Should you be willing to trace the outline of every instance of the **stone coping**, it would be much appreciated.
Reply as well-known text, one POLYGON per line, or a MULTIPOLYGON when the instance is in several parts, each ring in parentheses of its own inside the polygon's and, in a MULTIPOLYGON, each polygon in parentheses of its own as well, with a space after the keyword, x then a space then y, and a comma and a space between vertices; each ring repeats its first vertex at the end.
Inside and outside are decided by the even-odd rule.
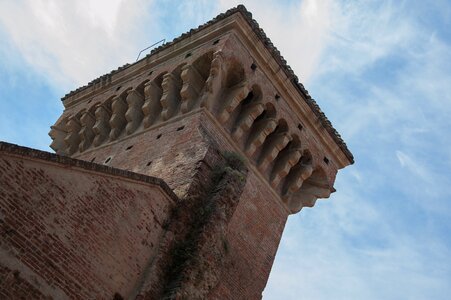
POLYGON ((59 155, 48 152, 0 141, 0 154, 4 153, 17 156, 21 156, 30 159, 35 159, 43 161, 62 165, 65 167, 69 167, 80 168, 89 171, 106 174, 112 176, 122 177, 126 179, 159 186, 173 201, 177 202, 180 200, 177 196, 167 184, 165 181, 159 178, 132 172, 95 163, 59 155))

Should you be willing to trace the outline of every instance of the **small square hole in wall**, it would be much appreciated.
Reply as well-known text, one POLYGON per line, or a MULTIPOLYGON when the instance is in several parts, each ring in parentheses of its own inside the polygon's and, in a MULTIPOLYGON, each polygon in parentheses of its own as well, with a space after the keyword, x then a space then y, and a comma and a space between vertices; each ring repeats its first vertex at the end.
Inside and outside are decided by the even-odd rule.
POLYGON ((96 157, 93 157, 91 160, 91 162, 94 162, 96 157))
POLYGON ((214 45, 218 44, 220 40, 221 39, 218 39, 214 41, 213 44, 214 45))
POLYGON ((163 134, 158 134, 156 139, 160 139, 162 135, 163 134))
POLYGON ((148 74, 148 76, 152 75, 153 73, 153 71, 150 71, 148 74))
POLYGON ((133 145, 131 145, 129 146, 125 149, 127 151, 133 148, 133 145))
POLYGON ((116 91, 119 91, 121 88, 121 86, 118 86, 116 89, 116 91))
POLYGON ((185 126, 181 126, 177 128, 176 131, 180 131, 184 129, 185 126))
POLYGON ((146 166, 150 166, 152 163, 152 161, 148 161, 150 162, 147 162, 146 166))
POLYGON ((104 164, 106 164, 110 162, 111 161, 111 157, 109 157, 105 160, 104 164))
POLYGON ((326 157, 324 157, 323 160, 326 164, 329 164, 329 159, 326 157))
POLYGON ((251 68, 254 72, 257 68, 257 65, 254 63, 251 64, 251 68))
POLYGON ((190 52, 186 54, 185 57, 186 58, 190 57, 192 54, 190 52))
POLYGON ((297 127, 301 132, 303 129, 303 128, 302 124, 299 123, 297 127))
POLYGON ((280 95, 276 94, 275 95, 275 100, 278 101, 279 101, 280 97, 280 95))

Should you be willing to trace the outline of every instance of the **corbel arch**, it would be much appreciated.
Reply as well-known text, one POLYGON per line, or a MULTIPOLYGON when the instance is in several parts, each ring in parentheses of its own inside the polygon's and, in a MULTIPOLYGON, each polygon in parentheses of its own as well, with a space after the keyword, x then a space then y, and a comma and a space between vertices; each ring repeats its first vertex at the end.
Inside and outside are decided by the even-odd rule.
POLYGON ((277 113, 273 103, 267 102, 264 107, 264 109, 260 115, 254 120, 252 125, 249 131, 245 144, 245 151, 249 157, 253 157, 258 149, 264 142, 267 136, 272 133, 275 129, 277 125, 277 118, 276 120, 277 113))
POLYGON ((328 198, 334 190, 330 185, 325 171, 321 167, 317 167, 308 178, 304 181, 299 189, 293 194, 289 200, 288 205, 292 213, 296 213, 300 211, 303 207, 313 207, 315 203, 318 198, 328 198))
POLYGON ((144 83, 144 103, 142 107, 143 115, 144 113, 143 122, 144 128, 147 128, 159 121, 161 118, 161 113, 163 109, 160 100, 162 96, 163 92, 162 86, 163 78, 167 72, 162 72, 157 76, 153 79, 144 83))

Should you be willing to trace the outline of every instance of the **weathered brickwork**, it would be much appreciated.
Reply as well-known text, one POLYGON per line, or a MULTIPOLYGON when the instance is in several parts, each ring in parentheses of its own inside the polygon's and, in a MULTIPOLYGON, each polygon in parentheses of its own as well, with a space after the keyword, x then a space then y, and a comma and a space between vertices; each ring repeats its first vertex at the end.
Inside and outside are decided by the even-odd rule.
POLYGON ((63 100, 65 110, 49 132, 56 155, 3 144, 0 159, 1 246, 0 251, 0 292, 9 297, 28 295, 38 298, 193 299, 261 299, 287 218, 305 207, 312 207, 318 198, 328 198, 335 190, 333 186, 337 172, 353 162, 353 158, 343 141, 275 48, 244 7, 240 6, 221 15, 206 24, 159 48, 138 62, 118 69, 65 96, 63 100))
MULTIPOLYGON (((266 283, 287 217, 289 212, 265 181, 254 172, 250 172, 236 211, 227 227, 230 254, 224 267, 227 271, 222 276, 218 288, 218 292, 212 292, 211 297, 221 299, 226 295, 230 299, 239 299, 244 296, 248 299, 258 299, 266 283)), ((182 185, 188 187, 182 190, 187 191, 197 176, 201 176, 199 169, 199 163, 207 161, 208 150, 215 149, 234 152, 238 151, 229 142, 226 135, 216 125, 206 113, 201 112, 186 117, 158 129, 128 139, 123 143, 117 143, 86 154, 82 159, 89 160, 95 157, 103 161, 113 156, 109 164, 115 167, 127 169, 153 176, 158 176, 164 179, 176 191, 182 191, 178 187, 182 185), (155 140, 160 142, 149 148, 155 140), (131 149, 124 151, 129 145, 134 145, 131 149), (146 166, 147 161, 152 161, 151 166, 146 166), (160 139, 155 138, 161 134, 160 139)), ((192 188, 189 193, 179 193, 179 196, 190 198, 194 192, 192 188)), ((216 160, 209 164, 208 169, 212 168, 216 160)), ((208 185, 207 178, 203 185, 208 185)))
MULTIPOLYGON (((171 208, 176 201, 175 195, 169 196, 159 185, 143 182, 126 177, 116 176, 103 172, 96 172, 14 153, 2 149, 0 159, 0 226, 0 266, 25 275, 29 278, 28 284, 39 290, 46 296, 57 299, 70 298, 110 298, 116 293, 127 295, 132 293, 146 266, 155 256, 164 223, 171 208)), ((15 294, 19 281, 8 280, 1 284, 2 292, 15 294)))
POLYGON ((109 166, 138 173, 157 177, 163 179, 174 191, 178 196, 183 197, 186 193, 195 174, 197 162, 201 161, 206 154, 210 144, 203 137, 198 128, 201 121, 199 115, 191 115, 146 132, 145 134, 132 136, 118 143, 114 143, 82 154, 76 158, 88 161, 92 161, 109 166))
POLYGON ((4 266, 0 265, 0 298, 3 299, 50 299, 50 297, 47 297, 31 284, 27 281, 21 277, 20 271, 16 270, 12 270, 4 266))

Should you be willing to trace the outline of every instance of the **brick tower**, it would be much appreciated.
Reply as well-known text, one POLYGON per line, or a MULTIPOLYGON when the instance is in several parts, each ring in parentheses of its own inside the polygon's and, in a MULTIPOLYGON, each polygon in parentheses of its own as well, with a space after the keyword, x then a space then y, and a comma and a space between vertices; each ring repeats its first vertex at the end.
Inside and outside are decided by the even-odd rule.
MULTIPOLYGON (((87 297, 141 299, 260 299, 269 275, 287 217, 306 207, 312 207, 318 198, 327 198, 334 190, 333 185, 337 171, 353 162, 353 157, 343 141, 248 11, 242 5, 226 12, 205 24, 154 50, 138 62, 124 66, 68 94, 62 99, 65 109, 49 133, 53 140, 51 146, 57 154, 52 160, 90 170, 89 176, 117 176, 121 182, 157 177, 163 180, 160 190, 168 196, 154 195, 146 196, 150 204, 136 209, 133 201, 142 194, 131 187, 125 192, 116 189, 110 178, 90 190, 94 199, 101 197, 105 186, 128 205, 110 216, 108 221, 127 231, 126 235, 115 238, 112 232, 103 233, 102 224, 78 214, 72 224, 89 224, 86 235, 108 236, 108 250, 87 246, 97 240, 80 239, 82 233, 77 233, 78 248, 86 247, 84 255, 99 261, 96 266, 86 267, 85 273, 91 276, 89 282, 80 274, 61 275, 78 283, 78 290, 62 284, 59 288, 70 297, 87 297), (96 279, 96 288, 86 288, 96 279), (130 220, 139 220, 131 226, 130 220), (125 213, 128 221, 121 219, 125 213), (105 175, 96 172, 110 172, 105 175)), ((114 204, 106 204, 98 211, 91 209, 98 218, 114 204)), ((102 203, 110 203, 107 196, 102 203)), ((78 178, 89 175, 71 175, 78 178)))

